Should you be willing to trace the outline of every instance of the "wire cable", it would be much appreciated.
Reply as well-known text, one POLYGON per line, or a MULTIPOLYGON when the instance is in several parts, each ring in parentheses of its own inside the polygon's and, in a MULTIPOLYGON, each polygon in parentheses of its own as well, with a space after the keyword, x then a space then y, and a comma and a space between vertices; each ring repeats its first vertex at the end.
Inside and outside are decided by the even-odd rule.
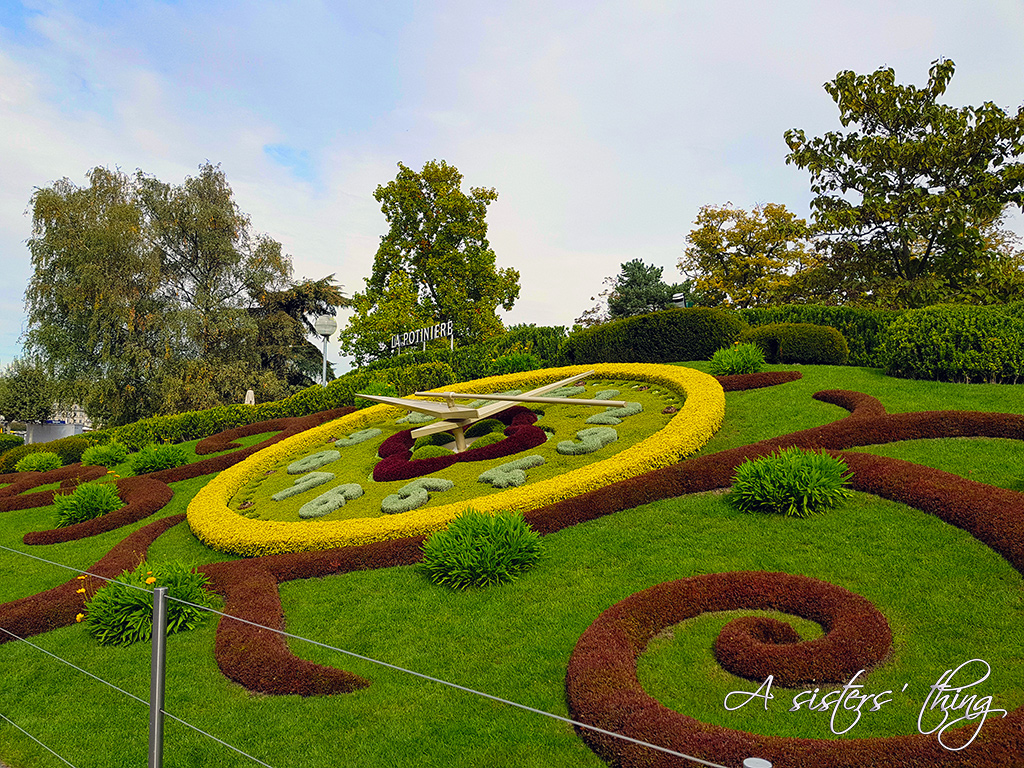
POLYGON ((49 752, 71 768, 77 768, 75 766, 34 736, 1 713, 0 712, 0 717, 33 741, 49 752))
MULTIPOLYGON (((576 727, 605 735, 690 761, 711 768, 729 768, 719 764, 708 761, 658 745, 548 712, 425 674, 421 673, 308 638, 270 627, 168 595, 168 599, 229 619, 272 632, 284 637, 308 643, 321 648, 343 654, 360 660, 482 697, 490 700, 566 723, 576 727)), ((20 554, 51 565, 108 581, 113 579, 100 576, 1 545, 0 549, 20 554)), ((152 591, 133 585, 127 585, 147 592, 152 591)))

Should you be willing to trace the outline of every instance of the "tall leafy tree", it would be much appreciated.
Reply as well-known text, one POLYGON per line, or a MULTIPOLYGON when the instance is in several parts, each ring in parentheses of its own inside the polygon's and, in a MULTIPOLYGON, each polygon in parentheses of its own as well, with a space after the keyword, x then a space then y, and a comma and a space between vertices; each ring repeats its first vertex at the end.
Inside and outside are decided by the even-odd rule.
POLYGON ((487 239, 486 208, 498 197, 495 189, 471 187, 468 194, 461 190, 462 173, 443 161, 428 161, 419 174, 400 162, 397 179, 377 188, 374 194, 389 224, 389 231, 383 235, 365 291, 352 296, 357 312, 343 338, 343 345, 350 354, 374 356, 384 338, 405 329, 394 313, 405 306, 410 285, 416 300, 415 321, 429 323, 452 319, 458 340, 473 343, 502 332, 502 325, 496 314, 497 306, 510 310, 519 294, 519 273, 511 268, 496 269, 496 257, 487 239), (357 342, 355 328, 374 329, 379 339, 357 342))
POLYGON ((35 422, 43 421, 54 415, 57 394, 51 378, 39 360, 15 359, 0 376, 0 413, 6 421, 35 422))
POLYGON ((62 400, 82 403, 93 422, 114 426, 158 413, 240 401, 249 386, 263 400, 282 396, 306 381, 304 374, 314 354, 318 371, 321 353, 305 341, 310 326, 305 312, 324 312, 341 301, 340 290, 329 280, 292 282, 290 261, 276 241, 253 232, 249 218, 240 212, 221 169, 206 163, 197 176, 176 187, 139 172, 133 176, 99 167, 89 173, 89 186, 80 188, 66 178, 32 195, 33 231, 29 244, 34 269, 26 294, 29 322, 25 340, 27 350, 43 359, 60 385, 62 400))
POLYGON ((692 291, 700 296, 703 303, 744 308, 784 302, 793 298, 793 277, 816 266, 816 258, 810 243, 807 222, 798 218, 783 205, 770 203, 757 206, 750 212, 727 205, 721 206, 707 205, 702 207, 686 240, 689 244, 678 267, 692 282, 692 291))
POLYGON ((840 123, 847 130, 809 139, 802 130, 792 129, 784 134, 790 151, 786 161, 811 172, 813 221, 825 248, 831 292, 841 300, 856 301, 876 292, 907 304, 928 301, 938 283, 954 296, 988 257, 983 234, 1010 202, 1024 208, 1024 164, 1016 160, 1024 153, 1024 106, 1013 117, 992 103, 958 108, 938 103, 956 69, 952 60, 940 59, 932 63, 926 88, 896 84, 894 70, 884 67, 867 76, 844 70, 824 86, 838 107, 840 123))
POLYGON ((96 422, 125 422, 154 413, 159 396, 157 382, 170 355, 166 349, 160 319, 164 306, 156 294, 160 269, 146 245, 145 220, 136 202, 132 179, 120 172, 97 167, 88 173, 89 186, 80 188, 65 178, 32 194, 31 204, 33 213, 32 234, 28 242, 34 272, 25 293, 28 322, 25 344, 29 353, 45 361, 67 400, 77 399, 96 422))

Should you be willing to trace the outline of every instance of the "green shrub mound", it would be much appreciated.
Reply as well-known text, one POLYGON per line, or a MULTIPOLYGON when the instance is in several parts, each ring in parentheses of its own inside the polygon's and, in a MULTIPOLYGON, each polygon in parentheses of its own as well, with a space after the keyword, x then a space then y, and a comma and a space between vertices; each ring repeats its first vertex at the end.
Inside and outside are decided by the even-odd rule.
POLYGON ((11 449, 24 445, 24 439, 19 436, 11 434, 0 434, 0 454, 1 454, 11 449))
POLYGON ((471 448, 475 449, 487 446, 504 440, 506 436, 501 432, 492 432, 475 439, 474 438, 471 448))
POLYGON ((323 450, 297 460, 289 464, 286 470, 288 474, 303 474, 317 469, 338 460, 341 456, 340 452, 333 450, 323 450))
POLYGON ((146 446, 129 458, 129 466, 133 474, 140 475, 156 471, 178 467, 188 463, 189 456, 187 451, 183 446, 170 444, 151 444, 146 446))
POLYGON ((781 323, 806 323, 833 327, 841 333, 848 343, 850 365, 881 368, 885 366, 881 353, 881 346, 888 326, 903 314, 903 310, 868 309, 845 306, 840 307, 802 304, 754 308, 739 310, 738 314, 753 327, 781 323))
POLYGON ((77 436, 64 438, 44 443, 38 443, 17 446, 5 452, 0 458, 0 473, 16 471, 17 463, 24 457, 33 453, 45 452, 54 453, 60 457, 62 467, 79 462, 83 453, 90 445, 98 441, 91 432, 89 437, 77 436))
POLYGON ((527 480, 525 470, 545 464, 544 456, 537 455, 529 455, 513 461, 502 464, 485 471, 478 476, 478 482, 486 483, 495 488, 519 487, 525 484, 527 480))
POLYGON ((63 466, 61 459, 56 453, 44 451, 28 454, 18 461, 15 467, 16 472, 22 472, 33 471, 44 472, 59 468, 63 466))
POLYGON ((607 426, 597 426, 578 431, 576 437, 579 442, 573 441, 560 441, 556 447, 557 453, 565 455, 583 455, 595 452, 604 446, 618 439, 618 433, 614 428, 607 426))
POLYGON ((375 428, 369 428, 357 431, 345 438, 338 439, 334 443, 336 447, 350 447, 374 438, 382 434, 382 430, 375 428))
MULTIPOLYGON (((394 397, 398 397, 398 392, 395 386, 389 382, 379 381, 372 381, 362 388, 361 394, 366 394, 378 396, 394 397)), ((361 409, 380 404, 374 401, 359 397, 357 395, 354 399, 354 404, 357 409, 361 409)))
POLYGON ((92 445, 84 451, 81 458, 82 466, 104 466, 110 468, 124 462, 128 455, 128 447, 116 441, 112 441, 104 445, 92 445))
POLYGON ((731 344, 746 327, 746 323, 735 313, 710 308, 692 308, 688 309, 671 309, 628 318, 588 328, 571 334, 560 349, 559 361, 566 365, 602 362, 627 362, 660 363, 709 359, 716 350, 731 344))
POLYGON ((757 344, 735 342, 733 346, 717 350, 711 359, 709 369, 711 375, 734 375, 756 373, 761 371, 765 361, 765 354, 757 344))
POLYGON ((494 360, 488 367, 487 375, 503 375, 540 369, 544 364, 539 358, 532 354, 520 352, 501 356, 494 360))
POLYGON ((542 539, 525 521, 520 513, 502 513, 493 517, 473 510, 467 510, 450 522, 445 530, 434 533, 422 544, 423 558, 420 568, 433 583, 455 589, 465 589, 471 586, 487 586, 509 582, 537 563, 542 553, 542 539))
POLYGON ((425 445, 413 451, 411 455, 411 460, 425 459, 451 455, 455 452, 451 450, 438 445, 425 445))
POLYGON ((768 363, 831 365, 845 365, 850 357, 846 340, 839 331, 832 327, 803 323, 776 323, 749 329, 740 334, 739 342, 755 344, 761 349, 768 363))
POLYGON ((1024 320, 1002 311, 982 307, 943 305, 909 311, 890 325, 882 346, 886 373, 895 377, 970 383, 974 382, 1015 383, 1024 379, 1024 320))
POLYGON ((207 614, 197 606, 214 607, 213 596, 205 590, 209 578, 183 562, 177 561, 150 564, 144 561, 133 571, 126 571, 100 589, 86 602, 85 619, 87 630, 102 645, 125 646, 141 641, 148 641, 152 634, 153 588, 167 586, 167 630, 169 634, 196 628, 207 614))
POLYGON ((335 479, 335 474, 328 472, 319 472, 313 471, 299 477, 294 481, 293 485, 274 494, 270 497, 274 501, 281 501, 327 483, 335 479))
POLYGON ((494 432, 503 432, 506 427, 504 423, 497 419, 489 418, 475 422, 464 431, 467 438, 476 438, 494 432))
POLYGON ((117 487, 111 483, 87 482, 80 484, 70 495, 55 495, 53 503, 57 512, 57 527, 62 527, 90 520, 121 508, 126 505, 118 495, 117 487))
POLYGON ((444 446, 453 441, 452 434, 445 432, 438 432, 419 437, 414 441, 412 449, 414 451, 425 446, 444 446))
POLYGON ((853 494, 846 486, 851 475, 845 462, 826 454, 791 447, 758 459, 746 461, 737 467, 729 500, 743 512, 780 514, 802 518, 834 508, 853 494))
POLYGON ((381 503, 381 511, 385 514, 398 514, 413 510, 429 502, 429 492, 441 492, 449 490, 454 487, 454 482, 446 479, 431 477, 420 477, 403 486, 399 491, 384 498, 381 503))
POLYGON ((349 483, 335 487, 300 507, 297 515, 302 519, 311 519, 324 516, 344 506, 346 502, 361 497, 365 491, 358 483, 349 483))

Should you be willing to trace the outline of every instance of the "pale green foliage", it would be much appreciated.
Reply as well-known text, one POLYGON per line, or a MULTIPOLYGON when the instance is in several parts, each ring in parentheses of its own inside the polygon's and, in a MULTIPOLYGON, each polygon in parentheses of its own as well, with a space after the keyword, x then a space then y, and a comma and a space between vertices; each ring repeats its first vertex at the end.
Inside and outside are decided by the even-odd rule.
POLYGON ((35 471, 43 472, 59 468, 63 465, 61 458, 55 453, 47 451, 30 453, 19 460, 15 466, 16 472, 35 471))
POLYGON ((129 458, 129 465, 132 472, 136 475, 177 467, 188 463, 188 452, 183 446, 172 444, 148 444, 129 458))
POLYGON ((116 486, 110 483, 88 482, 79 485, 70 495, 55 495, 54 500, 58 520, 57 527, 62 527, 89 520, 119 509, 125 505, 119 497, 116 486))
POLYGON ((82 454, 81 462, 82 466, 101 465, 110 468, 122 463, 128 455, 128 447, 116 441, 112 441, 106 444, 90 446, 82 454))
POLYGON ((167 632, 171 634, 195 628, 206 617, 206 612, 195 606, 213 607, 213 596, 204 589, 209 578, 180 561, 150 564, 144 561, 133 571, 126 571, 98 591, 86 603, 86 626, 90 634, 102 645, 126 646, 136 642, 149 640, 152 634, 153 588, 168 587, 167 614, 167 632))
POLYGON ((693 281, 693 290, 711 304, 742 308, 782 303, 792 297, 790 289, 794 279, 793 275, 813 268, 817 262, 809 243, 809 232, 806 222, 787 210, 784 205, 769 203, 755 207, 751 212, 731 208, 728 203, 723 206, 706 205, 702 207, 686 240, 689 245, 679 263, 680 270, 693 281))

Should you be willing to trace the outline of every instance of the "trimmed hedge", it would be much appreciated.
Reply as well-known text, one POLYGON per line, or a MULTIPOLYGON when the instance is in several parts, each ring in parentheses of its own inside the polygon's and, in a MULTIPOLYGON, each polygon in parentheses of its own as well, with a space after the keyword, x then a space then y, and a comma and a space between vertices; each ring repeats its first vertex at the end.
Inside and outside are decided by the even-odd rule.
POLYGON ((955 305, 940 305, 909 311, 891 324, 882 347, 887 375, 895 377, 962 382, 1016 383, 1024 378, 1024 320, 998 309, 955 305))
POLYGON ((0 473, 12 472, 20 460, 31 453, 46 452, 56 453, 60 457, 63 467, 79 462, 84 451, 96 442, 91 436, 73 436, 42 443, 36 443, 18 446, 10 449, 0 457, 0 473))
POLYGON ((882 368, 885 364, 880 352, 887 327, 904 313, 897 310, 868 309, 845 306, 839 307, 816 305, 784 305, 776 307, 753 308, 738 310, 738 314, 752 327, 778 323, 807 323, 832 327, 839 331, 846 340, 849 350, 849 365, 882 368))
POLYGON ((24 439, 19 436, 11 434, 0 434, 0 454, 6 451, 24 444, 24 439))
POLYGON ((849 358, 849 351, 846 340, 839 331, 832 327, 805 323, 776 323, 748 329, 740 334, 740 343, 753 343, 761 349, 768 363, 834 365, 845 365, 849 358))
POLYGON ((700 308, 666 310, 628 318, 588 328, 571 334, 559 350, 559 361, 565 365, 605 362, 616 363, 625 362, 662 363, 709 359, 718 350, 733 343, 747 325, 737 314, 716 309, 700 308))

